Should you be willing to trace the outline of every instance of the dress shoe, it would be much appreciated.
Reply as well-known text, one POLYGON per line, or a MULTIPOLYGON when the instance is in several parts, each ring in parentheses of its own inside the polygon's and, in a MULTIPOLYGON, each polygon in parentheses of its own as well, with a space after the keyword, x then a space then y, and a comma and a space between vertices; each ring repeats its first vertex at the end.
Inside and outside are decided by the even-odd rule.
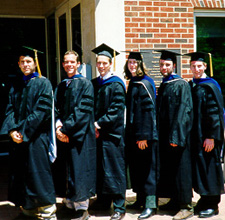
POLYGON ((63 198, 62 202, 65 206, 65 207, 69 209, 73 209, 74 210, 75 209, 74 202, 66 198, 63 198))
POLYGON ((137 201, 132 204, 130 204, 126 205, 126 208, 129 209, 141 209, 143 206, 144 205, 139 202, 137 201))
POLYGON ((172 200, 169 201, 169 202, 163 205, 159 206, 159 209, 162 210, 168 210, 179 211, 180 209, 180 205, 176 202, 172 200))
POLYGON ((206 218, 216 215, 218 215, 219 211, 218 209, 206 209, 208 210, 203 210, 199 212, 199 218, 206 218))
POLYGON ((154 215, 155 213, 156 215, 156 209, 149 208, 145 208, 142 213, 138 216, 138 219, 146 219, 154 215))
POLYGON ((21 206, 20 208, 23 214, 23 215, 31 217, 36 217, 38 214, 38 209, 37 208, 33 209, 28 209, 30 210, 26 209, 25 209, 21 206))
POLYGON ((189 218, 193 216, 194 214, 193 210, 183 209, 181 209, 173 218, 173 220, 180 220, 189 218))
POLYGON ((46 218, 40 218, 43 220, 57 220, 56 214, 51 215, 50 217, 46 218))
POLYGON ((89 217, 89 214, 87 210, 77 210, 75 213, 75 217, 74 215, 73 220, 85 220, 89 219, 90 215, 89 217))
POLYGON ((111 220, 120 220, 124 218, 125 217, 125 213, 118 212, 114 212, 110 219, 111 220))

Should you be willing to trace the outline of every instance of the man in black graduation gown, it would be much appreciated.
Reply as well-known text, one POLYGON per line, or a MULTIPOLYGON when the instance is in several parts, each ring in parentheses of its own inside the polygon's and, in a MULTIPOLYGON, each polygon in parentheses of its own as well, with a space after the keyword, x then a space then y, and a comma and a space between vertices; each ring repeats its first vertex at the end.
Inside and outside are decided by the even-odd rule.
POLYGON ((201 218, 213 216, 219 213, 218 206, 221 198, 220 194, 224 190, 224 186, 222 170, 220 159, 220 154, 224 139, 223 104, 223 99, 220 86, 217 81, 207 76, 205 72, 207 65, 206 61, 208 56, 208 54, 200 52, 185 54, 191 56, 190 67, 193 74, 193 79, 190 83, 192 91, 194 111, 194 122, 192 132, 192 147, 193 169, 193 186, 195 191, 201 196, 195 208, 195 213, 199 215, 201 218))
POLYGON ((110 208, 112 200, 114 207, 114 212, 110 219, 115 220, 121 220, 125 215, 125 207, 126 175, 125 165, 124 126, 125 93, 125 86, 122 80, 111 72, 113 54, 119 54, 106 45, 103 44, 91 51, 97 54, 96 66, 100 74, 101 75, 92 81, 94 87, 95 101, 95 122, 97 142, 97 203, 100 208, 110 208))
POLYGON ((6 118, 3 123, 1 133, 8 133, 12 141, 10 152, 10 169, 9 192, 9 200, 21 208, 23 214, 38 219, 47 219, 56 220, 56 204, 55 193, 51 170, 51 162, 48 154, 50 142, 50 137, 52 110, 52 87, 50 81, 36 72, 37 63, 34 59, 34 52, 24 49, 19 53, 19 66, 23 74, 22 79, 18 79, 17 83, 11 89, 9 95, 9 103, 6 110, 6 118))
POLYGON ((96 186, 96 146, 94 122, 94 91, 91 81, 79 74, 78 69, 80 62, 79 55, 74 51, 67 51, 64 56, 63 66, 68 77, 57 86, 55 94, 56 106, 56 134, 58 141, 58 156, 53 168, 54 172, 56 191, 60 196, 64 197, 63 201, 66 207, 75 210, 73 219, 77 219, 84 220, 88 218, 88 214, 89 198, 95 194, 96 186))
POLYGON ((160 71, 163 76, 163 80, 158 90, 157 107, 159 134, 160 168, 160 174, 159 189, 158 193, 159 197, 166 197, 171 198, 170 202, 158 208, 168 210, 173 209, 179 211, 173 218, 174 220, 185 219, 193 216, 193 209, 191 205, 192 199, 192 182, 191 165, 190 142, 190 135, 192 124, 193 115, 192 108, 192 100, 190 87, 186 81, 173 72, 176 64, 176 53, 164 50, 161 50, 161 55, 159 63, 160 67, 160 71))

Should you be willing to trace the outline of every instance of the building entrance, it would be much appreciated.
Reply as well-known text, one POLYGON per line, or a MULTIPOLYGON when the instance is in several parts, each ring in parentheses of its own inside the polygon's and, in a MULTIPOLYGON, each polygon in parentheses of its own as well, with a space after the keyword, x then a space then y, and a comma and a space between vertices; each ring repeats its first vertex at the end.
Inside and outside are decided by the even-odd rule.
POLYGON ((20 49, 24 46, 32 47, 36 49, 44 52, 44 54, 39 56, 39 60, 43 76, 46 76, 46 57, 45 50, 46 52, 45 44, 45 19, 23 18, 0 18, 0 28, 1 32, 0 49, 0 63, 1 67, 0 74, 0 101, 1 105, 0 112, 0 125, 1 125, 5 115, 5 108, 8 102, 8 92, 10 87, 12 83, 16 83, 16 77, 21 73, 18 66, 18 53, 20 49))

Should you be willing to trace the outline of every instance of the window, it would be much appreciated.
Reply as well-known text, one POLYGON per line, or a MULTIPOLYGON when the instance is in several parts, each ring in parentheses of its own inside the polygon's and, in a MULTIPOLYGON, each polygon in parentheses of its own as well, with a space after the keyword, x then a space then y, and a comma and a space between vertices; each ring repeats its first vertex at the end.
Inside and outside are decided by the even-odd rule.
MULTIPOLYGON (((223 17, 218 15, 219 16, 204 16, 204 14, 201 15, 203 16, 197 17, 196 15, 196 45, 197 51, 201 51, 205 52, 210 53, 212 54, 213 68, 213 78, 215 78, 219 83, 222 89, 223 94, 225 97, 225 30, 224 26, 225 22, 225 16, 223 13, 223 17)), ((209 72, 209 67, 208 70, 207 75, 209 72)))
POLYGON ((55 22, 55 14, 51 14, 47 19, 47 24, 48 48, 48 66, 49 78, 52 84, 52 85, 54 89, 57 85, 57 71, 56 54, 56 39, 55 22))
POLYGON ((72 46, 73 50, 75 50, 79 55, 82 63, 82 52, 81 35, 81 21, 80 8, 80 4, 77 5, 71 9, 71 15, 72 33, 72 46))
POLYGON ((66 77, 66 74, 63 68, 62 64, 64 53, 68 50, 72 50, 72 49, 79 53, 81 59, 82 59, 82 55, 81 34, 81 11, 80 13, 81 8, 80 4, 80 0, 70 0, 64 4, 55 12, 56 26, 56 38, 57 46, 56 44, 57 58, 57 81, 58 83, 66 77))

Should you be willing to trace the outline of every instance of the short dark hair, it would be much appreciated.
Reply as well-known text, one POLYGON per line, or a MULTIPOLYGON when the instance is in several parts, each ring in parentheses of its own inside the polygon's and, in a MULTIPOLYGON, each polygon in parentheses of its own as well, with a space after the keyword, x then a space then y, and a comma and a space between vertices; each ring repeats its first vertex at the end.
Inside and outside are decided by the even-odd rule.
POLYGON ((33 59, 34 63, 36 63, 36 61, 35 57, 28 55, 21 55, 19 56, 19 60, 20 62, 20 58, 23 57, 29 57, 33 59))
POLYGON ((77 60, 75 61, 80 62, 80 57, 78 53, 76 51, 72 50, 67 50, 69 51, 65 52, 64 56, 67 55, 71 54, 75 55, 77 60))

